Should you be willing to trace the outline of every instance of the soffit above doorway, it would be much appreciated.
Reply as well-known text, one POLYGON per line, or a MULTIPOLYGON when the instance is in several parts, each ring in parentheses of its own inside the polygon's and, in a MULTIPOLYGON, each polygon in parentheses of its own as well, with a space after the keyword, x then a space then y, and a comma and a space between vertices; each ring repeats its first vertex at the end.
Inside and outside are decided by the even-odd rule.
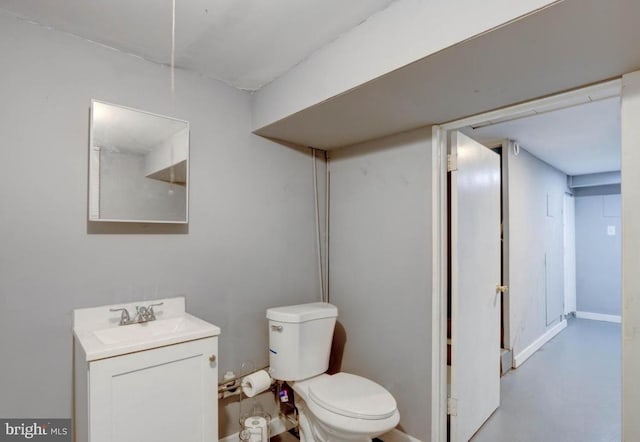
POLYGON ((493 31, 449 48, 317 105, 313 106, 267 126, 257 129, 255 133, 267 137, 329 150, 420 127, 449 121, 594 83, 640 69, 640 53, 637 49, 640 33, 637 19, 640 15, 640 3, 636 0, 566 0, 493 31))

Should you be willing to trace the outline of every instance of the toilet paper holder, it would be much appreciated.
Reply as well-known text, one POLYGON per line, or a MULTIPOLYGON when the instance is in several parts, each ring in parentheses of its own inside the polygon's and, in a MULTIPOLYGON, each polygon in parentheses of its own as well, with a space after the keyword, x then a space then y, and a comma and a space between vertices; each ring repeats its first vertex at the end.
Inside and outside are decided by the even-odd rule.
POLYGON ((253 397, 270 389, 273 383, 273 380, 270 375, 266 370, 259 370, 241 379, 241 388, 244 395, 248 397, 253 397))
MULTIPOLYGON (((251 361, 246 361, 242 363, 242 371, 249 374, 240 379, 239 418, 240 429, 239 434, 239 440, 243 442, 269 442, 270 438, 270 431, 271 415, 265 412, 259 402, 253 396, 260 391, 253 391, 248 395, 246 380, 257 381, 260 385, 260 377, 264 378, 262 382, 267 382, 267 389, 272 388, 271 379, 266 370, 255 370, 255 364, 251 361), (247 399, 251 405, 246 410, 247 404, 247 399), (266 372, 268 380, 263 377, 266 372)), ((262 387, 266 386, 263 383, 262 387)))

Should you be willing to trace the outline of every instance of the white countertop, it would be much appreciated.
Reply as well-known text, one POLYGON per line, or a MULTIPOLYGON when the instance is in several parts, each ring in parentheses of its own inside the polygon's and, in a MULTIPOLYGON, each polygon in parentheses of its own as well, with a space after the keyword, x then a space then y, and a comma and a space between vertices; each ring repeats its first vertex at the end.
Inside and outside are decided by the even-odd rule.
POLYGON ((148 300, 125 304, 119 304, 74 310, 74 335, 84 351, 86 361, 92 361, 179 343, 220 335, 220 328, 185 312, 185 297, 179 297, 156 300, 148 300), (113 308, 127 308, 133 318, 136 306, 146 306, 150 304, 163 302, 163 305, 154 308, 157 319, 141 324, 119 325, 120 317, 120 312, 109 312, 113 308))

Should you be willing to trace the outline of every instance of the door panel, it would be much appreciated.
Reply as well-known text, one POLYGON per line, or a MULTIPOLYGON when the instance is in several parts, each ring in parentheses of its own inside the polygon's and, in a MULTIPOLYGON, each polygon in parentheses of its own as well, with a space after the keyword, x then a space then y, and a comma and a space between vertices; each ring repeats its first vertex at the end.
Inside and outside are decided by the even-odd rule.
POLYGON ((564 311, 565 315, 576 311, 576 256, 575 233, 575 201, 573 196, 566 194, 564 196, 564 208, 563 212, 564 220, 564 311))
POLYGON ((454 132, 451 139, 451 152, 457 165, 451 176, 451 315, 452 325, 451 396, 452 400, 451 427, 451 442, 468 441, 500 404, 500 294, 496 289, 500 282, 500 182, 501 176, 499 155, 459 132, 454 132))
POLYGON ((563 264, 564 258, 561 242, 564 235, 562 226, 557 217, 561 216, 560 211, 561 205, 559 205, 553 217, 547 217, 546 220, 547 225, 546 229, 545 240, 546 244, 544 258, 544 286, 546 321, 547 326, 558 323, 562 318, 564 307, 564 281, 563 264))

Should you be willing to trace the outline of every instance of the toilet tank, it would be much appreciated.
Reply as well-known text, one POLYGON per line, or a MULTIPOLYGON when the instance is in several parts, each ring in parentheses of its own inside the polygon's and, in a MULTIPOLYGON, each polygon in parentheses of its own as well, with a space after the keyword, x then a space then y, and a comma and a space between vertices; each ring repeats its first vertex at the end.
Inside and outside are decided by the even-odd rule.
POLYGON ((338 312, 336 307, 330 304, 318 302, 314 303, 272 308, 268 309, 266 314, 269 324, 270 375, 276 380, 289 381, 296 381, 312 377, 325 372, 328 368, 334 328, 338 312))

